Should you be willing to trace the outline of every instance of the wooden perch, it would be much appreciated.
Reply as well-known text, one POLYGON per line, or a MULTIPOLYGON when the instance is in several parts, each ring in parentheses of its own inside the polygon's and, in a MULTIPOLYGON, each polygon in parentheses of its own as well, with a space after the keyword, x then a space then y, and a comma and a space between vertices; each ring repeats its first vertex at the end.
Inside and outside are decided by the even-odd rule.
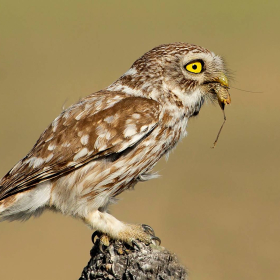
POLYGON ((172 280, 183 279, 187 279, 187 272, 183 265, 180 264, 176 256, 168 251, 163 247, 155 245, 145 245, 144 243, 138 242, 133 247, 118 240, 110 240, 109 246, 102 245, 101 239, 102 233, 95 232, 93 235, 93 247, 90 252, 91 258, 86 267, 85 267, 79 280, 108 279, 132 280, 153 279, 165 280, 166 279, 172 280))

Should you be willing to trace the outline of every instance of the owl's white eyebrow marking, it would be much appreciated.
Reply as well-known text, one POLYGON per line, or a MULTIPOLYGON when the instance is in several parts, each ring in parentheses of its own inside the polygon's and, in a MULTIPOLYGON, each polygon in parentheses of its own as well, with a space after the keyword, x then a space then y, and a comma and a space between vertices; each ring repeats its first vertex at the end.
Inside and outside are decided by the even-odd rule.
POLYGON ((90 135, 83 135, 80 140, 81 144, 86 145, 88 144, 89 136, 90 135))
POLYGON ((88 149, 86 148, 84 148, 78 152, 74 157, 73 160, 75 161, 80 158, 86 155, 87 155, 88 151, 88 149))
POLYGON ((54 150, 56 147, 57 146, 53 144, 49 144, 48 149, 50 151, 54 150))
POLYGON ((129 125, 125 128, 124 133, 124 137, 127 138, 127 137, 135 135, 137 133, 136 126, 135 124, 130 124, 132 125, 129 125))

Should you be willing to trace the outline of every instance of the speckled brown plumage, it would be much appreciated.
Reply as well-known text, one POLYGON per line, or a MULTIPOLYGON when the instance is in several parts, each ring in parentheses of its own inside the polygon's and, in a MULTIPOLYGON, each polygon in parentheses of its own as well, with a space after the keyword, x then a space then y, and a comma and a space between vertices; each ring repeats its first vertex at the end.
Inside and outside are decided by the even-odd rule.
POLYGON ((0 181, 0 220, 28 219, 32 215, 40 214, 44 208, 52 208, 65 214, 80 218, 93 228, 104 232, 114 238, 120 238, 128 242, 136 238, 149 242, 150 234, 146 233, 138 226, 128 225, 117 220, 106 212, 109 203, 124 190, 133 186, 139 181, 146 180, 157 176, 150 173, 153 167, 162 156, 170 151, 186 133, 187 122, 190 117, 197 115, 206 97, 216 98, 215 84, 225 85, 221 78, 226 71, 222 59, 211 52, 201 47, 184 43, 174 43, 156 47, 135 61, 131 68, 114 83, 105 89, 84 98, 61 113, 42 134, 30 152, 9 171, 0 181), (199 73, 187 71, 186 66, 194 61, 202 67, 199 73))

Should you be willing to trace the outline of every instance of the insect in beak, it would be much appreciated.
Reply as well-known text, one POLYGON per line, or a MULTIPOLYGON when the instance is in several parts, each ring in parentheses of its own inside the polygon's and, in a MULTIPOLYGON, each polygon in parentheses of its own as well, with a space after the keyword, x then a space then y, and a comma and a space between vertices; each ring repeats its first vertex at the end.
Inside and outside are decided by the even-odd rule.
POLYGON ((222 124, 215 140, 212 148, 215 148, 216 145, 223 127, 226 121, 225 110, 224 112, 225 105, 230 104, 231 102, 231 100, 228 89, 229 89, 229 85, 228 80, 224 73, 221 73, 218 77, 213 80, 216 82, 217 82, 214 86, 214 90, 217 96, 218 102, 223 112, 224 118, 224 120, 222 124))

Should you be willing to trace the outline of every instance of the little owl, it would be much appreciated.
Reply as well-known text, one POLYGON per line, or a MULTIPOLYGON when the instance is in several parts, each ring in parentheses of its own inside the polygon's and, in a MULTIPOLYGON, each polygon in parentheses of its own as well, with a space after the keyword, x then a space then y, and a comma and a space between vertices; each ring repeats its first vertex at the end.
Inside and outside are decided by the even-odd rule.
POLYGON ((174 148, 180 139, 185 136, 188 119, 198 114, 205 99, 217 100, 223 105, 230 102, 225 66, 222 58, 202 47, 185 43, 174 43, 157 46, 135 61, 129 70, 110 86, 86 97, 62 112, 41 135, 31 151, 10 170, 0 181, 0 220, 26 220, 32 216, 41 214, 44 209, 52 209, 79 218, 88 224, 92 229, 97 230, 112 238, 122 240, 130 244, 138 240, 149 244, 156 239, 151 228, 145 225, 134 225, 121 222, 107 212, 108 205, 123 191, 132 187, 138 182, 157 177, 150 172, 160 158, 174 148), (222 98, 219 93, 222 89, 225 93, 222 98))

